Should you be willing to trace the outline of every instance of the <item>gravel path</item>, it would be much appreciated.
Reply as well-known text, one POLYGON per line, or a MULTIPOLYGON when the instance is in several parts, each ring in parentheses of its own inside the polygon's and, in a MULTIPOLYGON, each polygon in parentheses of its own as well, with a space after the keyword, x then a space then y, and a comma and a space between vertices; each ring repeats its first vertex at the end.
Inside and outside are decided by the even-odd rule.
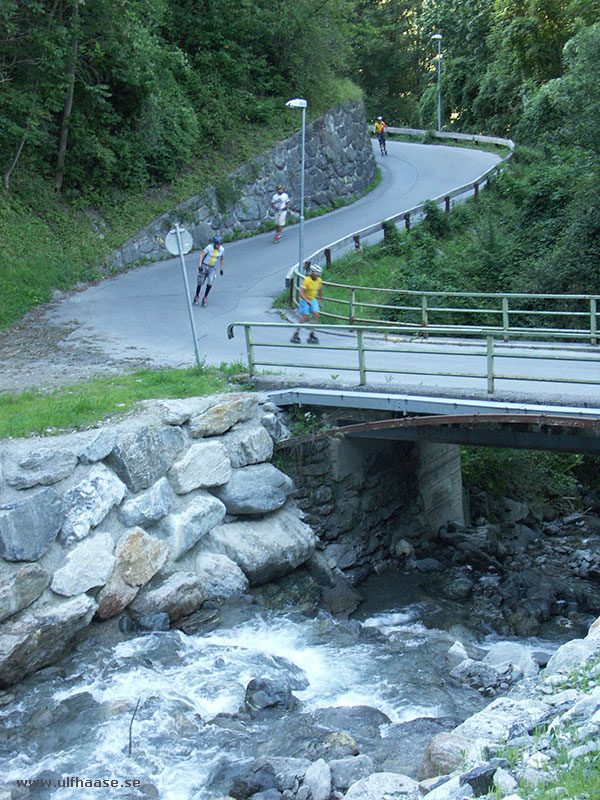
POLYGON ((121 360, 107 359, 106 354, 89 342, 69 340, 69 335, 76 329, 76 325, 57 325, 48 319, 57 301, 33 309, 14 325, 0 332, 0 393, 11 392, 20 392, 29 388, 50 388, 75 383, 97 375, 118 374, 145 367, 156 367, 156 363, 151 365, 144 360, 133 355, 121 360))

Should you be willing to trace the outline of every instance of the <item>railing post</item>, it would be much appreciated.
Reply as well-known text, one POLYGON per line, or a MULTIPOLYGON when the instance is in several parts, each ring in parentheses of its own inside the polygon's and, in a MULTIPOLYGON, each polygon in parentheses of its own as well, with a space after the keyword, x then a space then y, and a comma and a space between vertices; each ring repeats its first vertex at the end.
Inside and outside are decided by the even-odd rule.
MULTIPOLYGON (((424 294, 422 294, 421 301, 421 307, 422 327, 427 328, 428 324, 428 305, 427 296, 424 294)), ((428 334, 426 331, 423 336, 428 339, 428 334)))
POLYGON ((331 256, 331 249, 329 248, 325 248, 324 251, 326 266, 331 266, 332 261, 331 256))
POLYGON ((365 359, 363 337, 363 330, 357 330, 357 345, 359 365, 359 374, 360 378, 359 382, 361 386, 366 384, 366 376, 365 359))
POLYGON ((493 393, 494 389, 494 342, 492 336, 487 336, 487 390, 488 394, 493 393))
POLYGON ((350 287, 349 314, 349 324, 354 324, 355 318, 355 287, 350 287))
POLYGON ((249 371, 250 375, 254 375, 254 361, 253 344, 251 339, 251 335, 250 326, 246 324, 245 329, 245 335, 248 358, 249 371))
POLYGON ((590 326, 591 344, 596 346, 597 342, 597 307, 596 298, 594 297, 590 299, 590 326))
POLYGON ((450 196, 448 195, 444 197, 445 205, 445 212, 448 213, 450 212, 450 196))
POLYGON ((509 339, 508 333, 509 331, 509 305, 507 297, 502 297, 502 315, 504 335, 504 340, 506 343, 509 339))
POLYGON ((353 237, 354 244, 355 250, 359 250, 360 248, 360 236, 356 233, 353 237))
POLYGON ((404 217, 405 228, 406 230, 410 230, 410 215, 409 213, 405 213, 403 219, 404 217))
POLYGON ((479 186, 479 185, 476 181, 473 185, 474 191, 474 200, 476 201, 478 200, 479 186))

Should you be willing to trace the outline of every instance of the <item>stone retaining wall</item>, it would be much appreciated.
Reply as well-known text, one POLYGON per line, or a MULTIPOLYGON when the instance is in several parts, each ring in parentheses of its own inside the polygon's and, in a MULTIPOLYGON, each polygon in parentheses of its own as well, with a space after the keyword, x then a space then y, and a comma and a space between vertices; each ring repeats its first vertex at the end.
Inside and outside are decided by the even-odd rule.
MULTIPOLYGON (((162 215, 108 257, 105 264, 107 270, 119 270, 130 264, 171 258, 164 245, 165 236, 177 220, 192 234, 194 249, 200 249, 217 233, 223 237, 258 231, 269 217, 270 201, 278 182, 283 184, 291 198, 291 210, 296 217, 299 213, 301 190, 301 130, 266 153, 230 173, 202 192, 180 204, 172 213, 162 215)), ((376 177, 376 163, 367 129, 363 105, 359 102, 348 102, 332 109, 306 126, 305 171, 305 212, 330 207, 341 201, 349 201, 363 193, 376 177)))
POLYGON ((314 553, 317 538, 291 499, 294 483, 270 462, 279 423, 274 408, 259 394, 233 394, 209 397, 146 402, 143 412, 102 428, 50 438, 7 441, 2 445, 0 492, 0 688, 5 687, 59 658, 75 634, 95 619, 104 620, 126 612, 136 620, 155 614, 168 615, 167 623, 198 610, 205 601, 235 598, 253 586, 281 577, 308 560, 314 553))

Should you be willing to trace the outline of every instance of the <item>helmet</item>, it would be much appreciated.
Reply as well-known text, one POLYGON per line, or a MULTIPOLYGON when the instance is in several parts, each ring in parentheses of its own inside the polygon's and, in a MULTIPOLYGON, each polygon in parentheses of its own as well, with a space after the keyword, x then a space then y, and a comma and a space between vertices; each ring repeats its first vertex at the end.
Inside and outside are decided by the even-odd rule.
POLYGON ((217 235, 213 237, 213 244, 221 244, 222 242, 222 238, 219 236, 217 235))
POLYGON ((311 264, 309 271, 313 273, 318 276, 322 275, 322 271, 323 271, 321 266, 315 264, 311 264))
POLYGON ((381 121, 382 121, 382 116, 378 116, 377 119, 381 121))
POLYGON ((283 188, 282 184, 278 184, 276 188, 277 191, 279 191, 283 190, 283 188))

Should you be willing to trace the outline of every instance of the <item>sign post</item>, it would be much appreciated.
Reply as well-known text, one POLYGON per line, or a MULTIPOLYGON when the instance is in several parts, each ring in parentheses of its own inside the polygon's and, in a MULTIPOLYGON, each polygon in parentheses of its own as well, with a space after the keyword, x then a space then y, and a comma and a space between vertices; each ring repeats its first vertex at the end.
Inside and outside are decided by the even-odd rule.
POLYGON ((165 239, 165 246, 169 253, 173 255, 179 255, 187 305, 194 346, 196 367, 200 368, 200 362, 197 343, 197 337, 193 315, 189 288, 185 266, 185 262, 183 256, 192 250, 193 240, 191 234, 183 227, 176 223, 174 227, 170 230, 165 239))

